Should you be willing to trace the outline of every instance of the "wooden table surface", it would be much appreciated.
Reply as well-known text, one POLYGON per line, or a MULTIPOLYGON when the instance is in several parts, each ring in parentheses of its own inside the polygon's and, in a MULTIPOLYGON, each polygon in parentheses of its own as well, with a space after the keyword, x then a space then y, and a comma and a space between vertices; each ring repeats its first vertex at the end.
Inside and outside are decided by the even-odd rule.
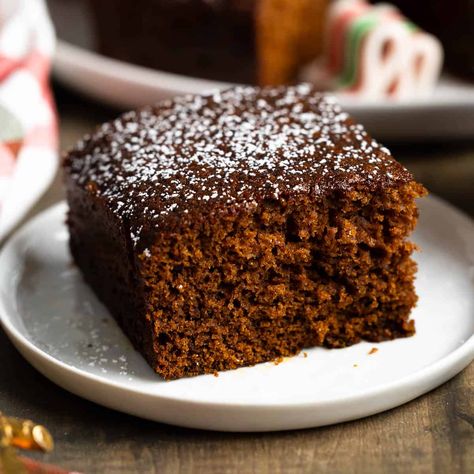
MULTIPOLYGON (((289 432, 242 434, 208 432, 179 428, 147 421, 113 411, 83 400, 55 386, 26 363, 0 330, 0 409, 9 415, 30 418, 47 426, 55 436, 56 448, 52 454, 35 457, 84 473, 244 473, 474 473, 474 364, 443 386, 403 406, 375 416, 334 426, 289 432)), ((401 161, 432 191, 474 216, 474 143, 388 144, 397 158, 401 161)), ((116 111, 96 105, 56 86, 57 102, 61 120, 61 149, 65 149, 96 124, 117 115, 116 111)), ((31 213, 36 213, 62 198, 60 178, 55 183, 31 213)))

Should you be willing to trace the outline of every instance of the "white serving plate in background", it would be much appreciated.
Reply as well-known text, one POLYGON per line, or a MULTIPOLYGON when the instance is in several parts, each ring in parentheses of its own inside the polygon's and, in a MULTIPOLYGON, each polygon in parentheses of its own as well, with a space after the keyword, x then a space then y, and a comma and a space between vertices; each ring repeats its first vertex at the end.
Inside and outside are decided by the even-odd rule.
MULTIPOLYGON (((116 60, 64 41, 59 41, 54 66, 54 74, 60 81, 76 90, 97 100, 122 109, 131 109, 177 95, 192 93, 203 93, 207 91, 231 86, 231 84, 179 75, 151 69, 116 60)), ((474 86, 453 77, 444 76, 429 100, 408 103, 395 102, 372 103, 359 101, 345 97, 340 98, 341 105, 352 114, 378 139, 407 141, 425 139, 474 138, 474 86)))
MULTIPOLYGON (((218 88, 228 87, 232 84, 190 77, 147 68, 110 58, 97 53, 94 29, 89 2, 82 0, 47 0, 51 15, 57 31, 59 41, 54 66, 55 77, 64 84, 96 100, 123 109, 131 109, 177 95, 189 93, 201 93, 218 88)), ((394 103, 387 102, 381 103, 359 102, 341 96, 341 104, 359 120, 377 139, 398 140, 415 140, 465 138, 474 138, 474 84, 451 77, 444 76, 430 99, 422 102, 394 103)))

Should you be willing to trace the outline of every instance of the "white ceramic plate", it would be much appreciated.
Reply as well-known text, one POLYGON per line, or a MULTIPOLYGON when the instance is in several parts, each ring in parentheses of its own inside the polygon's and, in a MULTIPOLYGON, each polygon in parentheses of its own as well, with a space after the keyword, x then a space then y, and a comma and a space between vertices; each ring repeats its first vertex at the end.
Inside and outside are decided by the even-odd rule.
MULTIPOLYGON (((86 4, 80 1, 48 0, 48 4, 59 35, 59 39, 54 67, 55 76, 65 84, 97 100, 125 109, 134 108, 176 95, 188 93, 201 93, 211 90, 230 86, 230 84, 163 72, 112 59, 96 53, 94 46, 94 34, 86 4)), ((452 77, 444 76, 431 98, 426 101, 398 103, 371 103, 349 100, 341 96, 341 104, 359 120, 377 139, 400 140, 461 138, 472 138, 474 134, 474 85, 452 77)))
POLYGON ((474 356, 474 237, 474 224, 470 219, 438 199, 432 197, 421 201, 421 218, 414 240, 424 249, 417 256, 420 268, 416 286, 421 300, 413 314, 418 331, 415 337, 377 344, 363 343, 341 350, 312 349, 278 364, 268 363, 221 373, 166 382, 159 378, 133 349, 107 312, 84 283, 72 263, 67 247, 68 234, 64 222, 66 207, 64 203, 52 208, 30 222, 7 243, 0 255, 0 315, 3 326, 16 347, 32 365, 57 384, 74 393, 108 407, 150 419, 195 428, 236 431, 262 431, 312 427, 354 419, 392 408, 423 394, 451 378, 470 363, 474 356), (379 348, 376 353, 368 354, 373 347, 379 348))

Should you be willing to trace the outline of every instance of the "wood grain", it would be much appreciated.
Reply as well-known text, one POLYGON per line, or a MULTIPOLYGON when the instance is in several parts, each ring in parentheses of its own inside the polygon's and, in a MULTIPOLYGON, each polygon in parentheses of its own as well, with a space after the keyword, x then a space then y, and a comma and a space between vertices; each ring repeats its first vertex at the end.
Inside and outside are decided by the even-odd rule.
MULTIPOLYGON (((31 418, 47 426, 55 437, 56 449, 52 454, 45 456, 35 455, 46 461, 86 473, 209 473, 257 473, 261 474, 324 473, 474 473, 474 364, 452 380, 430 393, 396 409, 358 421, 327 427, 289 432, 242 434, 208 432, 179 428, 143 420, 112 411, 83 400, 55 386, 27 364, 0 330, 0 409, 12 416, 31 418)), ((474 215, 474 145, 460 144, 424 145, 391 147, 398 158, 402 159, 429 188, 474 215)), ((115 115, 114 111, 95 106, 60 89, 58 97, 62 121, 62 145, 65 149, 95 124, 115 115)), ((62 191, 59 178, 34 211, 38 211, 61 198, 62 191)))

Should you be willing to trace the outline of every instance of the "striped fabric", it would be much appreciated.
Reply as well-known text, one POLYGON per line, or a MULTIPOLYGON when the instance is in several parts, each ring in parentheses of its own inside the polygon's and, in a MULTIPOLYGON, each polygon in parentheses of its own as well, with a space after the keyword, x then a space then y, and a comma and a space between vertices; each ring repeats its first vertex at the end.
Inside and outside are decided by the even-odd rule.
POLYGON ((19 215, 24 214, 43 191, 57 167, 57 129, 56 116, 48 81, 52 56, 55 43, 54 31, 47 12, 44 0, 0 0, 0 238, 18 221, 19 215))

